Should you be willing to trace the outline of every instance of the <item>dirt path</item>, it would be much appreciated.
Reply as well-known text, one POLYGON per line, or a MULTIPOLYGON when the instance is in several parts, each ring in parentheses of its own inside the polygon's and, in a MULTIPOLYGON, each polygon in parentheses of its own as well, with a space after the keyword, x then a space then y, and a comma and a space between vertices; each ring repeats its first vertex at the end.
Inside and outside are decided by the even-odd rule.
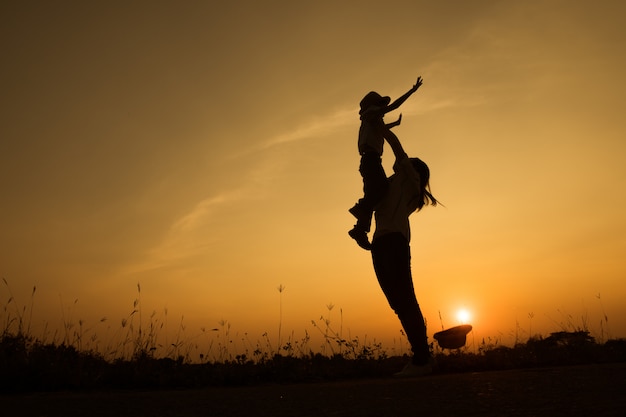
POLYGON ((430 377, 402 380, 388 378, 284 385, 265 385, 246 387, 226 387, 173 391, 128 391, 43 393, 23 395, 0 396, 0 409, 5 416, 121 417, 196 416, 309 416, 313 417, 330 416, 521 416, 626 416, 626 363, 458 374, 434 375, 430 377))

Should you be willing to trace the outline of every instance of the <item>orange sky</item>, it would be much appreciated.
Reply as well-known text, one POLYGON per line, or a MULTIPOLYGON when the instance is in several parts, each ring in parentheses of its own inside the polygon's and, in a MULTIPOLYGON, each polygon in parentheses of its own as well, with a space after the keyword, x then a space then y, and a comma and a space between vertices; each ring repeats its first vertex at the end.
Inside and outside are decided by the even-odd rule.
MULTIPOLYGON (((585 327, 597 337, 626 337, 626 227, 625 100, 624 7, 620 2, 526 1, 425 2, 409 0, 384 2, 199 2, 77 2, 3 3, 0 7, 1 84, 0 141, 0 273, 9 283, 18 305, 30 305, 30 292, 36 284, 32 330, 35 335, 71 316, 91 325, 106 315, 112 328, 131 312, 139 281, 144 313, 166 310, 173 323, 183 315, 189 335, 227 320, 234 330, 258 340, 264 332, 277 339, 282 283, 282 331, 302 338, 332 302, 331 321, 338 326, 343 311, 343 332, 384 341, 398 336, 400 327, 377 285, 369 256, 346 235, 354 222, 347 210, 361 194, 357 149, 358 102, 370 89, 395 98, 410 88, 420 74, 425 85, 402 106, 403 124, 395 130, 408 152, 430 163, 432 192, 446 207, 427 208, 412 218, 413 271, 417 295, 429 325, 429 333, 457 323, 456 311, 463 307, 471 311, 475 337, 511 341, 517 328, 519 336, 585 327)), ((4 307, 10 296, 6 286, 0 286, 0 301, 4 307)), ((391 173, 392 153, 386 147, 384 166, 391 173)))

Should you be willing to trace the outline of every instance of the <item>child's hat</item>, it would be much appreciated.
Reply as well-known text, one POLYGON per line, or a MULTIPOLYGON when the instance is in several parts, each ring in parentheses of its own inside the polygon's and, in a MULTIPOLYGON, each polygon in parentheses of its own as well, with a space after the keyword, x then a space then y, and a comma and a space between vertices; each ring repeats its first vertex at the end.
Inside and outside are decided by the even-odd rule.
POLYGON ((371 91, 361 100, 360 105, 361 110, 364 110, 371 106, 387 106, 391 100, 389 96, 382 96, 376 92, 371 91))

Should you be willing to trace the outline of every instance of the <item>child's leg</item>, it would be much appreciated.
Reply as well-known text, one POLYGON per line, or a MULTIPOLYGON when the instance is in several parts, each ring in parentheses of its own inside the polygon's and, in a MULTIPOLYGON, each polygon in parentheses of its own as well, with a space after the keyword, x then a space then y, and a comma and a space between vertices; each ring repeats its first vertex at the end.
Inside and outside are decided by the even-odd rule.
POLYGON ((380 156, 376 153, 366 153, 362 155, 359 170, 363 178, 364 188, 364 195, 354 207, 349 210, 357 219, 357 222, 353 229, 349 231, 349 235, 356 240, 358 245, 367 250, 371 247, 367 234, 370 230, 373 213, 375 207, 382 199, 387 192, 388 184, 387 178, 382 165, 380 156))
POLYGON ((359 207, 358 212, 359 212, 357 225, 369 232, 373 212, 376 205, 380 202, 387 192, 388 182, 385 172, 382 166, 381 157, 375 153, 366 153, 362 155, 359 170, 363 178, 364 188, 364 197, 360 199, 358 205, 359 207))

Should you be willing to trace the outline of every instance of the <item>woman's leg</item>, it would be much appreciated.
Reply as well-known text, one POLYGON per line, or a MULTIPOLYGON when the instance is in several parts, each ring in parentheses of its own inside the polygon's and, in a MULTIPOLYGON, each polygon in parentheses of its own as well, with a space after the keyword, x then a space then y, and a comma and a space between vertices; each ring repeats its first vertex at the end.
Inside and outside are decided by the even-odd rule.
POLYGON ((410 247, 405 237, 399 233, 391 233, 375 239, 371 249, 374 268, 380 285, 391 307, 399 318, 414 353, 414 363, 419 365, 427 363, 430 357, 424 319, 415 295, 410 266, 410 247))

